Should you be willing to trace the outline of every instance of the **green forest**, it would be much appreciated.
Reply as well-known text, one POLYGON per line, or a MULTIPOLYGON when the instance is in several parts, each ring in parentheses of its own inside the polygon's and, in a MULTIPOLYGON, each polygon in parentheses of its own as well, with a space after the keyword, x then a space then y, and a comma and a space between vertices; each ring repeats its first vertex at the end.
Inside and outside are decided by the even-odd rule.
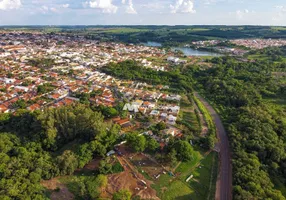
MULTIPOLYGON (((95 112, 88 107, 80 104, 76 105, 53 109, 48 109, 43 112, 39 111, 31 113, 25 110, 18 110, 15 115, 5 114, 0 115, 1 134, 0 135, 0 155, 1 159, 0 170, 0 199, 6 200, 11 199, 48 199, 46 192, 40 184, 40 180, 48 180, 54 177, 73 174, 77 168, 81 168, 97 156, 104 156, 107 151, 111 149, 118 138, 119 126, 103 122, 104 118, 101 113, 95 112), (77 141, 76 149, 70 150, 68 144, 72 141, 77 141)), ((86 195, 91 199, 96 199, 100 193, 94 193, 97 187, 101 187, 101 181, 94 179, 86 182, 86 188, 92 187, 95 189, 88 191, 86 195)))

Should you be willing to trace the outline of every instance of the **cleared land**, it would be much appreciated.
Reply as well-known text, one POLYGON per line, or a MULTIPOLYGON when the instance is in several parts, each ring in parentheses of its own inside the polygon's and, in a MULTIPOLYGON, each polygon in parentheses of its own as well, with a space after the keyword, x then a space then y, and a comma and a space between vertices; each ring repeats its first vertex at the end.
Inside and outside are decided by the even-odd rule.
POLYGON ((50 193, 50 199, 53 200, 72 200, 75 198, 73 193, 70 192, 67 186, 59 181, 60 177, 49 180, 41 182, 41 185, 48 189, 48 193, 50 193))
POLYGON ((215 186, 217 170, 217 153, 213 152, 204 157, 200 154, 196 155, 192 161, 184 163, 184 162, 179 165, 175 172, 175 176, 171 176, 170 174, 166 174, 162 175, 159 179, 154 181, 154 185, 151 186, 157 191, 157 195, 162 199, 171 200, 175 199, 180 200, 189 200, 214 199, 215 186), (186 182, 186 179, 191 175, 195 176, 188 182, 186 182), (207 191, 211 191, 210 196, 207 191))

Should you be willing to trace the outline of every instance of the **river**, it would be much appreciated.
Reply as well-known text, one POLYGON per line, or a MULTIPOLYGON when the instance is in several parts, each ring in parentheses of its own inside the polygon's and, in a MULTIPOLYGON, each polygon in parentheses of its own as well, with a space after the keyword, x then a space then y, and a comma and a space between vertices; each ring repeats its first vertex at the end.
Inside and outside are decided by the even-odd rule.
MULTIPOLYGON (((182 51, 186 56, 220 56, 222 55, 214 52, 199 50, 193 48, 187 47, 173 47, 171 48, 173 51, 178 50, 182 51)), ((162 45, 161 43, 149 41, 150 42, 145 43, 142 43, 143 45, 153 47, 162 47, 162 45)))

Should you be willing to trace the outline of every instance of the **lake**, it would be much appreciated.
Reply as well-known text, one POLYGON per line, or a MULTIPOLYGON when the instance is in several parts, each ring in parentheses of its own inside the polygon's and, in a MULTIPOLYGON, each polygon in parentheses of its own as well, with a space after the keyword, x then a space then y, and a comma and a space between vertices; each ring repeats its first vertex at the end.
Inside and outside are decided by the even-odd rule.
POLYGON ((220 56, 222 55, 214 52, 199 50, 188 47, 173 47, 172 50, 179 50, 183 52, 186 56, 220 56))
MULTIPOLYGON (((206 51, 194 49, 189 47, 174 47, 170 49, 174 50, 172 51, 178 50, 182 51, 186 56, 220 56, 222 55, 214 52, 212 52, 206 51)), ((150 41, 146 43, 142 43, 143 45, 151 47, 162 47, 162 44, 157 42, 150 41)))
POLYGON ((157 42, 148 41, 147 43, 141 43, 145 46, 154 47, 162 47, 162 44, 157 42))

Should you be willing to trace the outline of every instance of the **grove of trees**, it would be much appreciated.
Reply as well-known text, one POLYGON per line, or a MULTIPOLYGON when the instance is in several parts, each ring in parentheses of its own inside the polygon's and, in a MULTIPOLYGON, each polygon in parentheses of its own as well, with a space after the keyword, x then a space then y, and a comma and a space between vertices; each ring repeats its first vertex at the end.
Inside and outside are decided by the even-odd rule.
MULTIPOLYGON (((97 156, 104 156, 113 146, 119 135, 120 127, 117 125, 105 123, 101 114, 92 110, 87 106, 78 104, 76 105, 58 108, 53 108, 31 113, 25 110, 18 110, 16 114, 1 114, 0 153, 0 199, 47 199, 43 188, 40 184, 40 180, 45 179, 49 179, 61 175, 71 175, 76 169, 81 168, 97 156), (69 144, 74 141, 77 141, 76 149, 68 150, 69 144)), ((89 195, 94 196, 97 194, 92 194, 92 183, 86 183, 85 189, 89 195)))

